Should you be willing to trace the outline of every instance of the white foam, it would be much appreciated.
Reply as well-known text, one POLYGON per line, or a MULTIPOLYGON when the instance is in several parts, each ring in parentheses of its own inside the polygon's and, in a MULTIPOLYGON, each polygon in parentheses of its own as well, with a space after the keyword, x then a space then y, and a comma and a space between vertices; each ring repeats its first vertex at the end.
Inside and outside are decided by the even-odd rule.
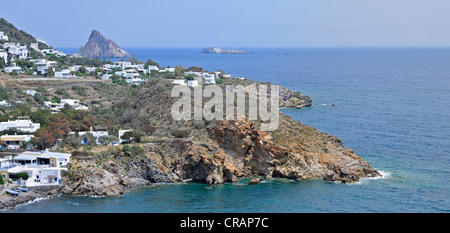
POLYGON ((391 173, 390 173, 386 171, 378 170, 378 171, 381 175, 382 176, 370 177, 364 177, 360 178, 360 181, 353 184, 362 184, 366 181, 370 180, 387 179, 391 177, 391 173))

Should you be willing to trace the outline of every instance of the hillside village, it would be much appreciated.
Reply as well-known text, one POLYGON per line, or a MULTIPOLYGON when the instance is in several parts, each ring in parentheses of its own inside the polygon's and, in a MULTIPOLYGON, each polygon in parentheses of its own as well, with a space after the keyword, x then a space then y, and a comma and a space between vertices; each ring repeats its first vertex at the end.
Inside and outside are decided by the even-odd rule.
MULTIPOLYGON (((83 103, 81 99, 65 98, 59 96, 69 96, 64 88, 59 88, 54 95, 50 94, 53 88, 49 88, 44 85, 22 91, 17 89, 13 90, 2 79, 0 87, 0 149, 5 150, 7 155, 0 159, 0 172, 2 181, 11 182, 15 179, 16 185, 31 186, 61 184, 61 171, 67 170, 70 161, 71 153, 54 152, 69 147, 75 150, 84 146, 116 146, 134 141, 144 135, 140 129, 122 129, 115 126, 104 127, 95 122, 94 117, 89 113, 92 108, 88 103, 83 103), (82 126, 74 126, 67 121, 82 123, 74 123, 82 126), (70 115, 78 115, 70 120, 70 115)), ((68 55, 58 50, 54 49, 42 39, 34 39, 30 36, 26 41, 11 39, 6 31, 0 31, 0 75, 11 80, 30 80, 55 81, 74 80, 82 85, 71 86, 72 91, 79 96, 85 96, 83 82, 95 81, 99 83, 103 82, 110 83, 128 88, 134 88, 154 78, 169 80, 173 85, 182 85, 194 87, 204 84, 220 84, 225 79, 243 79, 234 77, 221 71, 212 72, 204 71, 198 67, 191 67, 187 69, 180 66, 174 67, 162 67, 154 61, 140 62, 133 56, 127 60, 113 61, 103 59, 82 57, 78 54, 68 55)))

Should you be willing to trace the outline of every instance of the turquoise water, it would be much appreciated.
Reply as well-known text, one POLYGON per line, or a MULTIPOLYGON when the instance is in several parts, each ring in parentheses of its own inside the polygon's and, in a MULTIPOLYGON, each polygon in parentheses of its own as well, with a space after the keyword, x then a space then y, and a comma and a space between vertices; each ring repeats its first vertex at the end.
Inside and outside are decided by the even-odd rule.
MULTIPOLYGON (((19 207, 12 212, 450 212, 450 49, 444 48, 368 48, 354 49, 240 48, 255 53, 248 55, 222 55, 200 54, 201 48, 177 49, 150 48, 146 49, 131 48, 126 50, 141 60, 152 59, 165 66, 200 66, 208 70, 223 70, 228 73, 259 81, 277 83, 308 95, 313 99, 314 107, 306 109, 285 109, 281 111, 298 120, 342 139, 345 146, 354 149, 356 153, 386 175, 384 179, 366 179, 357 184, 347 184, 327 183, 321 180, 307 181, 290 181, 283 179, 268 181, 259 185, 244 185, 246 180, 241 181, 242 185, 228 184, 210 187, 202 184, 169 184, 131 191, 118 198, 70 197, 62 196, 36 202, 19 207)), ((61 49, 67 53, 76 52, 76 49, 61 49)))

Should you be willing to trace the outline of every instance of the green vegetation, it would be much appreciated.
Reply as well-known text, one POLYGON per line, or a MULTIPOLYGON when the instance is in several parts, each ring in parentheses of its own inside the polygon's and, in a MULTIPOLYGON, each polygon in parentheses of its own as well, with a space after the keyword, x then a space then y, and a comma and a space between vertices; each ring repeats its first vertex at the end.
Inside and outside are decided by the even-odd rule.
POLYGON ((19 172, 21 173, 17 173, 13 176, 16 178, 12 179, 15 181, 21 178, 23 180, 27 180, 29 177, 28 173, 24 172, 19 172))

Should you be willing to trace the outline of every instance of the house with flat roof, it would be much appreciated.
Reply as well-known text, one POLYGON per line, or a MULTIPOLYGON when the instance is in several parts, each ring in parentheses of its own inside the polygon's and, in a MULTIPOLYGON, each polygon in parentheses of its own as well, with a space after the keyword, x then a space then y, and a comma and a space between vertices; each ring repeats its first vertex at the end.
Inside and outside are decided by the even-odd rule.
POLYGON ((57 168, 66 167, 70 162, 71 154, 66 153, 52 152, 45 150, 40 151, 26 151, 20 154, 14 158, 14 165, 20 166, 21 165, 47 165, 51 167, 59 167, 57 168))
MULTIPOLYGON (((0 136, 0 148, 15 149, 20 149, 24 142, 29 142, 35 136, 33 135, 9 135, 8 134, 0 136)), ((24 149, 31 149, 30 146, 26 146, 28 147, 24 149)))
POLYGON ((30 132, 32 133, 36 131, 40 128, 40 123, 34 123, 26 117, 20 117, 16 120, 12 121, 8 120, 7 122, 0 122, 0 131, 6 130, 8 129, 15 128, 18 130, 25 132, 30 132))
POLYGON ((0 40, 8 41, 9 39, 7 35, 5 35, 7 34, 1 31, 0 32, 0 40))

